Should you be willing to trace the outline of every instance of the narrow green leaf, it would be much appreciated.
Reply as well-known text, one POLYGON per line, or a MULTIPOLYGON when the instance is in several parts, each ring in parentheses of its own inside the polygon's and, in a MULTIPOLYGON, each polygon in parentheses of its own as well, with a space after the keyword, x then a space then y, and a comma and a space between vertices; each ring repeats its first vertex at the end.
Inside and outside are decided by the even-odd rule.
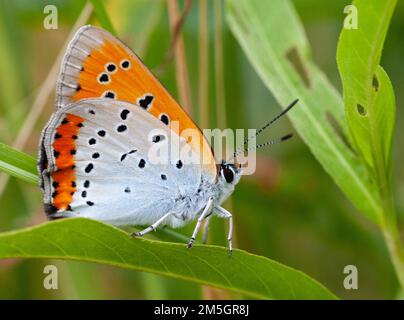
POLYGON ((115 35, 117 35, 117 34, 108 15, 104 5, 103 0, 89 0, 93 6, 94 11, 97 18, 97 19, 102 27, 110 32, 115 35))
POLYGON ((44 258, 76 260, 100 263, 125 268, 145 271, 202 284, 206 284, 242 293, 255 298, 272 299, 332 299, 336 298, 330 291, 317 282, 301 272, 280 264, 267 258, 250 254, 236 249, 230 257, 227 249, 222 247, 197 245, 191 249, 187 249, 185 244, 177 244, 146 240, 139 238, 134 239, 128 234, 116 228, 92 220, 81 218, 71 218, 44 224, 33 228, 0 234, 0 258, 44 258))
POLYGON ((11 175, 21 179, 28 182, 36 184, 38 183, 38 179, 36 171, 36 162, 34 158, 26 154, 16 150, 0 142, 0 170, 1 170, 11 175))
POLYGON ((395 122, 395 110, 396 108, 394 91, 390 80, 384 69, 380 66, 378 66, 375 72, 375 79, 377 79, 377 84, 378 88, 376 92, 375 89, 371 94, 371 106, 369 116, 369 129, 374 141, 374 157, 380 159, 379 161, 385 161, 379 165, 381 165, 380 169, 384 171, 379 173, 389 175, 391 167, 391 153, 395 122))
POLYGON ((376 167, 379 173, 390 166, 391 143, 394 128, 395 112, 395 104, 394 93, 388 76, 379 66, 383 45, 391 18, 396 4, 396 0, 357 0, 352 3, 356 9, 350 13, 351 16, 358 12, 358 29, 344 28, 341 33, 337 54, 337 60, 343 86, 345 109, 348 124, 356 147, 370 167, 376 167))
POLYGON ((288 114, 297 131, 327 172, 350 199, 367 217, 378 223, 381 221, 381 208, 376 188, 369 181, 365 167, 351 149, 344 119, 343 105, 341 97, 314 63, 311 57, 310 48, 302 26, 290 1, 284 0, 263 1, 259 0, 227 0, 227 16, 230 27, 256 71, 281 105, 285 106, 296 98, 300 99, 298 105, 288 114))

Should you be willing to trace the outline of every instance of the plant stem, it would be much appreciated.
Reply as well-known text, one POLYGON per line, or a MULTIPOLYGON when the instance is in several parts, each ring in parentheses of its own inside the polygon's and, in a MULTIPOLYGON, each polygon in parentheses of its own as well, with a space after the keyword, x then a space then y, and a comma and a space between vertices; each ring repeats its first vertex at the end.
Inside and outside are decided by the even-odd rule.
MULTIPOLYGON (((190 114, 192 110, 191 96, 191 91, 189 83, 189 75, 183 36, 182 31, 182 25, 180 30, 177 26, 180 20, 182 19, 179 12, 178 3, 176 0, 168 0, 168 10, 170 22, 170 26, 172 31, 173 43, 173 50, 175 58, 176 74, 177 86, 179 94, 179 100, 182 107, 190 114)), ((190 1, 188 5, 190 7, 190 1)), ((188 13, 184 13, 185 15, 188 13)))
MULTIPOLYGON (((391 155, 384 159, 382 147, 381 147, 380 143, 374 143, 373 161, 374 163, 373 174, 376 180, 377 185, 380 187, 379 191, 383 212, 380 225, 387 248, 401 288, 400 292, 404 292, 404 249, 400 238, 400 234, 398 229, 397 216, 392 189, 390 166, 391 160, 391 155)), ((374 142, 378 140, 373 136, 376 130, 372 130, 371 134, 374 142)))
POLYGON ((397 217, 393 199, 390 192, 390 194, 382 195, 385 211, 383 223, 381 227, 385 242, 387 247, 401 287, 401 291, 404 292, 404 251, 400 237, 397 224, 397 217))
MULTIPOLYGON (((404 292, 404 250, 402 245, 398 228, 396 207, 395 208, 390 175, 387 168, 386 161, 383 159, 381 150, 380 149, 375 152, 374 158, 375 162, 374 175, 380 188, 379 192, 382 205, 384 209, 380 226, 388 250, 401 288, 400 292, 404 292)), ((376 145, 376 147, 380 147, 380 145, 376 145)))
POLYGON ((208 31, 208 5, 207 0, 199 0, 199 40, 198 38, 199 46, 199 107, 199 122, 201 129, 209 128, 209 116, 208 105, 209 83, 208 85, 209 77, 209 54, 208 31))

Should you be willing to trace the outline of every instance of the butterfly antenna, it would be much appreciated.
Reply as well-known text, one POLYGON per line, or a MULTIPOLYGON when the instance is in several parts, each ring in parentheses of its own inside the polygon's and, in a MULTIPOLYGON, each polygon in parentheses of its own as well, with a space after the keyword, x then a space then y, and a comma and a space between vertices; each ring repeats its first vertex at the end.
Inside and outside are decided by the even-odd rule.
POLYGON ((289 139, 294 135, 292 134, 288 134, 280 138, 267 141, 267 142, 260 144, 257 145, 244 150, 242 151, 250 151, 259 149, 266 146, 278 144, 285 141, 289 139))
MULTIPOLYGON (((260 129, 256 132, 255 136, 257 136, 269 127, 280 118, 284 115, 291 109, 296 105, 299 100, 300 99, 296 99, 279 114, 260 129)), ((248 141, 248 138, 247 141, 246 140, 245 145, 248 141)))
MULTIPOLYGON (((234 153, 233 154, 233 158, 236 158, 237 155, 250 149, 245 150, 245 147, 250 140, 256 137, 269 127, 275 122, 283 116, 295 106, 299 100, 300 99, 296 99, 286 107, 283 111, 270 121, 261 128, 261 129, 257 130, 255 134, 250 136, 245 139, 243 145, 236 149, 234 153)), ((271 141, 274 142, 279 140, 279 142, 289 139, 292 135, 288 135, 286 136, 281 138, 277 140, 272 140, 267 142, 262 145, 255 146, 253 149, 257 149, 267 145, 275 144, 277 143, 271 143, 271 141)))

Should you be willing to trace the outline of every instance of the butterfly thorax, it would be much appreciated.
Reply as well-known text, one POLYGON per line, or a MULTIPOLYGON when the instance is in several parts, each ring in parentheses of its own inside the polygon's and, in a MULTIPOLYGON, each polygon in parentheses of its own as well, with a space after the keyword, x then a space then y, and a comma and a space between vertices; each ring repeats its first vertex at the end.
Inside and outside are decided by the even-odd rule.
POLYGON ((231 183, 227 183, 223 177, 219 176, 216 182, 213 183, 206 179, 202 175, 200 186, 195 192, 181 193, 176 197, 173 211, 181 213, 171 217, 171 220, 166 222, 166 224, 174 228, 182 226, 198 218, 206 205, 210 197, 214 197, 213 207, 221 204, 229 197, 234 190, 235 184, 231 183))
POLYGON ((185 212, 184 221, 193 220, 199 216, 204 208, 210 197, 214 198, 213 207, 220 205, 233 193, 236 185, 239 181, 242 174, 242 170, 231 165, 229 165, 224 163, 218 167, 218 172, 216 181, 213 183, 202 175, 201 182, 199 187, 196 192, 178 199, 178 212, 185 212))

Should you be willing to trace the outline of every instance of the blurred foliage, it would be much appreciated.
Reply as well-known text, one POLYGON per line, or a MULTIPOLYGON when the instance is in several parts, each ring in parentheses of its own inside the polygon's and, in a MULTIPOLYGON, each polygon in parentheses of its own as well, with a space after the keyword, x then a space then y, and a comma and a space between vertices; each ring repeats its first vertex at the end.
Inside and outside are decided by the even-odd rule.
MULTIPOLYGON (((233 196, 232 205, 235 219, 236 247, 265 256, 301 270, 319 281, 343 299, 390 299, 396 297, 398 284, 382 238, 374 225, 370 223, 352 206, 315 159, 297 135, 293 140, 280 146, 261 150, 256 175, 243 178, 233 196), (343 286, 343 266, 355 264, 359 270, 359 290, 345 290, 343 286)), ((50 69, 60 49, 84 5, 84 1, 51 1, 59 10, 59 30, 47 30, 43 28, 43 8, 49 1, 16 0, 12 1, 0 0, 0 66, 8 79, 0 81, 0 141, 10 144, 18 131, 36 93, 50 69)), ((86 263, 46 260, 0 260, 0 298, 87 298, 128 298, 139 299, 162 298, 202 298, 206 289, 194 284, 153 275, 86 263), (43 267, 47 264, 57 264, 61 276, 58 291, 48 291, 43 288, 43 267)), ((274 99, 251 67, 240 47, 224 22, 223 37, 227 118, 231 128, 257 128, 279 111, 274 99)), ((155 70, 164 59, 170 43, 169 23, 165 1, 129 0, 106 1, 106 8, 117 34, 134 49, 151 69, 155 70)), ((341 88, 335 56, 338 39, 344 17, 343 9, 350 1, 294 0, 293 4, 304 24, 314 60, 337 88, 341 88)), ((0 198, 0 231, 11 230, 45 221, 39 189, 12 178, 0 198)), ((404 91, 397 86, 404 82, 404 66, 402 62, 404 17, 404 3, 399 1, 387 36, 381 64, 389 75, 395 92, 398 107, 404 102, 404 91)), ((184 26, 184 34, 193 106, 198 104, 198 6, 194 4, 184 26)), ((393 179, 402 231, 404 203, 404 170, 399 166, 404 160, 402 144, 404 134, 403 130, 395 130, 393 161, 396 165, 393 179)), ((23 150, 35 157, 40 132, 54 108, 52 97, 23 150)), ((173 95, 178 97, 175 79, 175 68, 172 62, 159 77, 173 95)), ((224 245, 224 226, 221 220, 213 219, 210 243, 224 245)), ((209 78, 211 125, 215 126, 214 64, 210 63, 209 78)), ((213 4, 209 0, 209 28, 210 61, 213 62, 213 4)), ((266 134, 275 136, 294 129, 284 120, 266 134)), ((404 115, 398 111, 396 128, 404 126, 404 115)), ((191 233, 192 225, 178 231, 186 235, 191 233)), ((197 120, 197 108, 192 113, 197 120)))

